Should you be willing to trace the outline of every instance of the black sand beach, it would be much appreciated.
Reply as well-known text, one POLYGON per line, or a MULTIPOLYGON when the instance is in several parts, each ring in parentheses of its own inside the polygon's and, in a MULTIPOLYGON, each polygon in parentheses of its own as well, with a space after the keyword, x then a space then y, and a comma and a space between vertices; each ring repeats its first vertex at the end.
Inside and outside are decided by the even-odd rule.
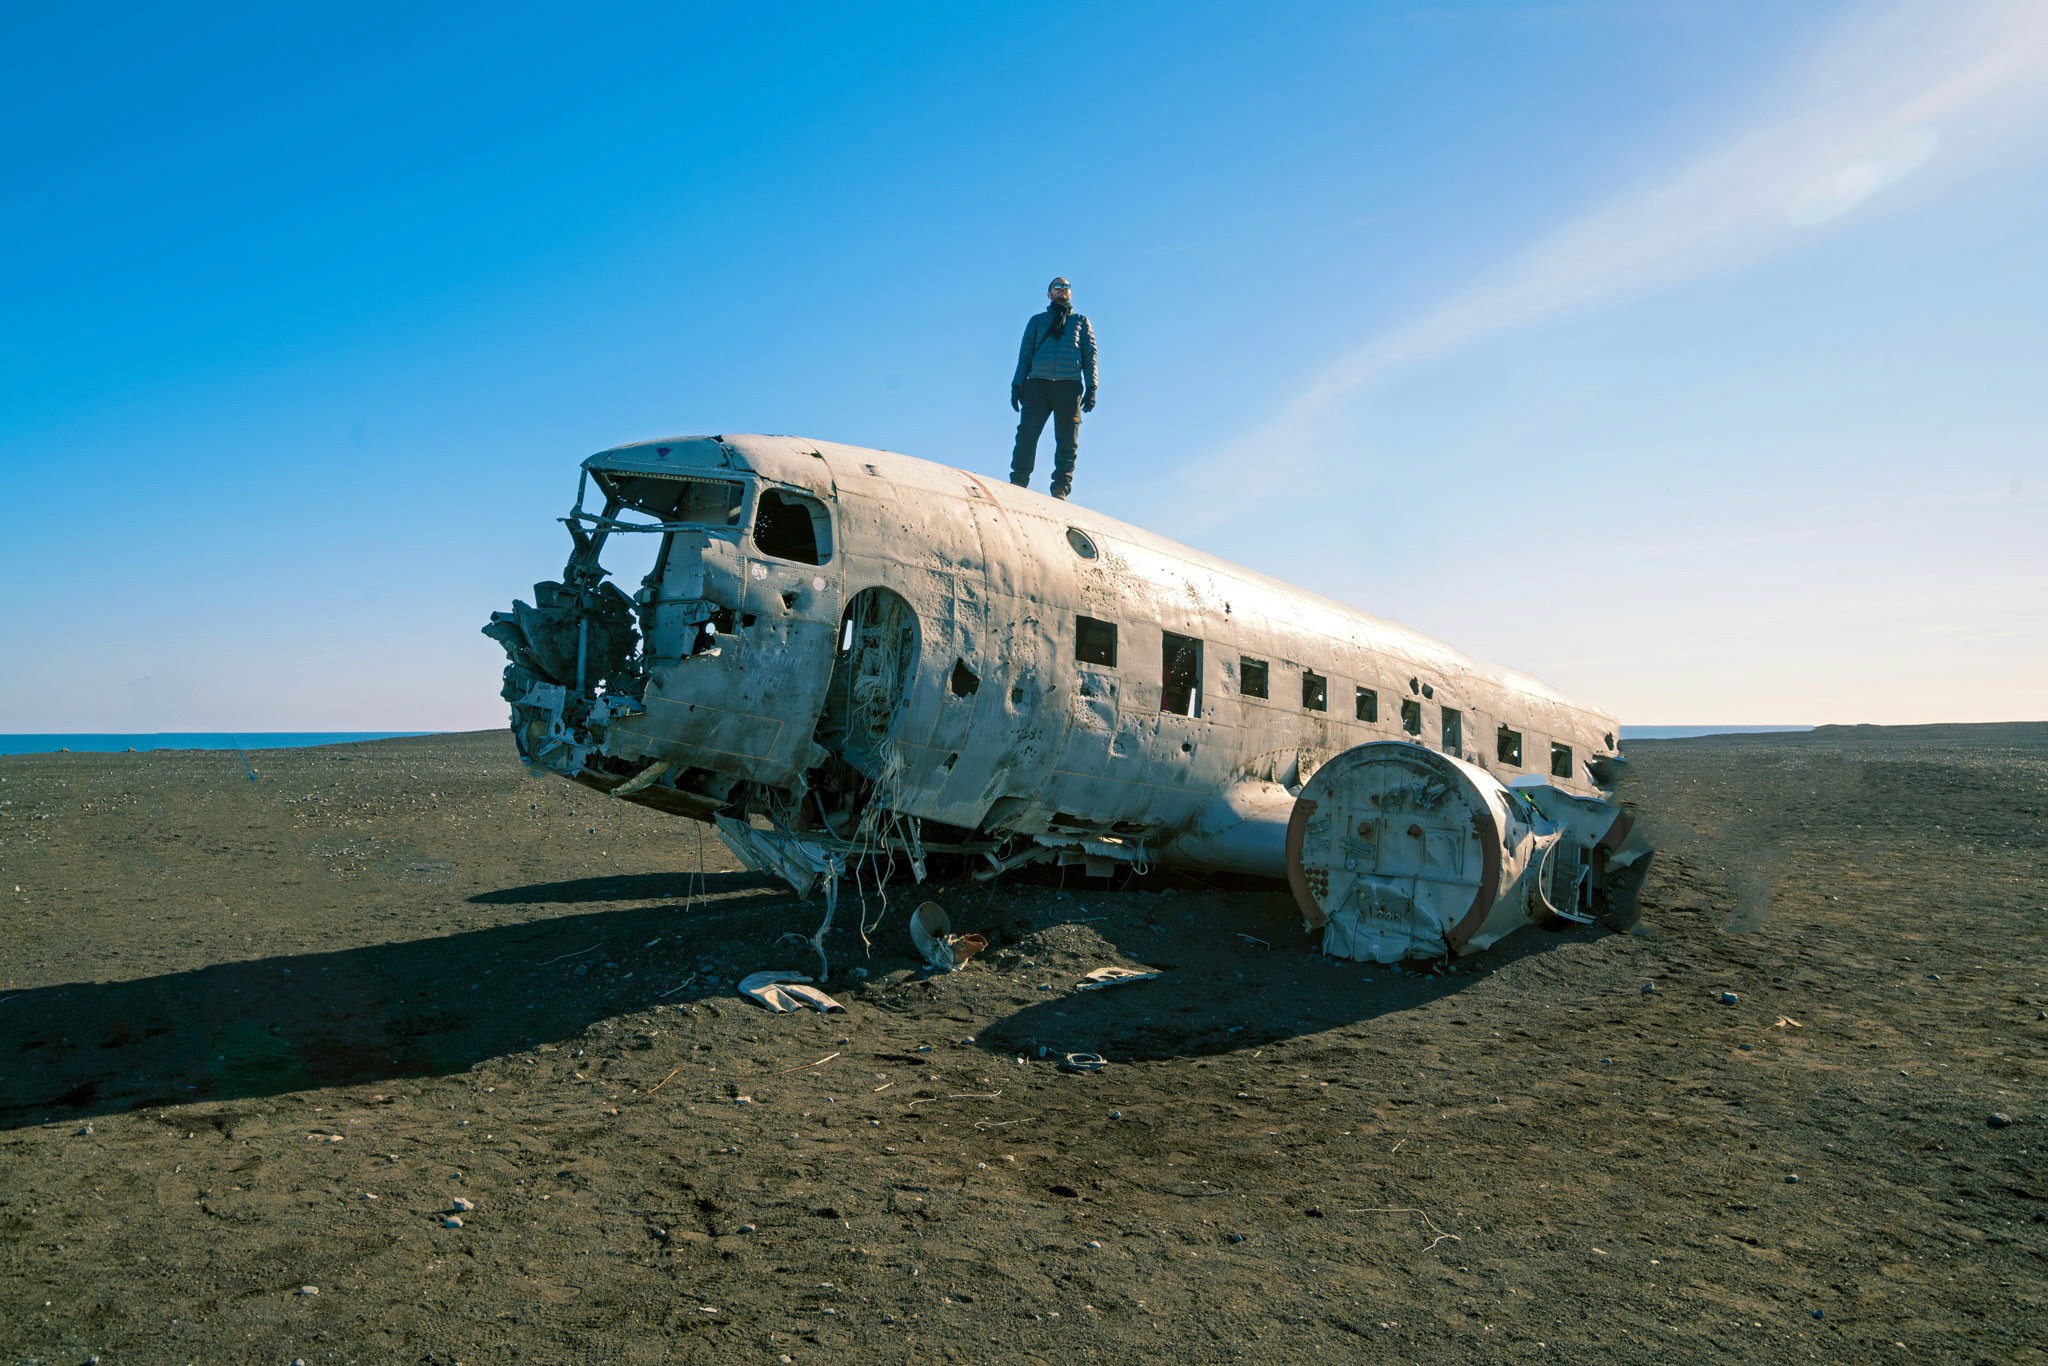
POLYGON ((0 1357, 27 1362, 749 1361, 2048 1360, 2048 834, 2048 725, 1871 728, 1631 744, 1627 795, 1661 847, 1638 933, 1527 931, 1445 972, 1324 961, 1283 889, 1218 888, 1187 878, 896 888, 866 952, 849 893, 831 942, 841 1014, 772 1016, 733 990, 751 970, 802 965, 821 909, 742 871, 702 828, 524 775, 499 732, 250 754, 255 782, 232 752, 0 757, 0 1357), (904 912, 929 895, 994 946, 963 971, 935 979, 916 969, 904 912), (1157 980, 1075 995, 1081 974, 1112 962, 1160 969, 1157 980), (1109 1060, 1092 1076, 1059 1071, 1056 1057, 1085 1049, 1109 1060))

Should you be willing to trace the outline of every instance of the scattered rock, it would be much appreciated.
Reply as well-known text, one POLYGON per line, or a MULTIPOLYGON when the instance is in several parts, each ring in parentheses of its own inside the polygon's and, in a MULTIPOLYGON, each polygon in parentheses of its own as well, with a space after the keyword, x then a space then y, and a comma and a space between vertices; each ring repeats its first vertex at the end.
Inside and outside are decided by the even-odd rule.
POLYGON ((2009 1126, 2012 1122, 2011 1117, 2003 1112, 1993 1112, 1987 1116, 1987 1124, 1994 1128, 2003 1128, 2009 1126))
POLYGON ((449 1215, 442 1220, 442 1227, 449 1229, 458 1229, 463 1227, 463 1221, 458 1215, 449 1215))
POLYGON ((298 1287, 297 1294, 304 1297, 308 1297, 317 1296, 320 1292, 317 1286, 310 1284, 305 1284, 298 1287))
POLYGON ((1645 981, 1640 988, 1642 994, 1646 995, 1655 993, 1657 989, 1654 982, 1645 981))
POLYGON ((472 1212, 475 1207, 473 1202, 466 1198, 456 1197, 451 1202, 451 1211, 455 1213, 465 1213, 472 1212))
POLYGON ((1787 1184, 1798 1184, 1801 1178, 1795 1174, 1787 1174, 1784 1179, 1787 1184))
POLYGON ((1732 991, 1723 991, 1719 993, 1718 1000, 1725 1005, 1734 1005, 1739 1002, 1739 998, 1738 994, 1732 991))

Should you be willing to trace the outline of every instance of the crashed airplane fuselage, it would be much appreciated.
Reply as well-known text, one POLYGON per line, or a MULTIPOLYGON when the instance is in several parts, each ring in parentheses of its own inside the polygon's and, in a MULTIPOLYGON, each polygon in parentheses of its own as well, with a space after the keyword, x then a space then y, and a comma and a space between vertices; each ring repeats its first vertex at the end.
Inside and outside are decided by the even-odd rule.
POLYGON ((985 874, 1035 861, 1228 870, 1286 880, 1328 952, 1380 962, 1477 950, 1532 919, 1629 915, 1648 855, 1606 793, 1619 757, 1613 716, 1566 700, 1536 679, 1466 657, 1442 643, 1063 501, 904 455, 781 436, 682 437, 613 448, 584 461, 565 574, 485 627, 511 655, 504 682, 519 750, 528 763, 633 802, 712 822, 742 860, 806 890, 865 856, 963 855, 985 874), (631 596, 609 579, 600 557, 623 537, 657 537, 653 566, 631 596))

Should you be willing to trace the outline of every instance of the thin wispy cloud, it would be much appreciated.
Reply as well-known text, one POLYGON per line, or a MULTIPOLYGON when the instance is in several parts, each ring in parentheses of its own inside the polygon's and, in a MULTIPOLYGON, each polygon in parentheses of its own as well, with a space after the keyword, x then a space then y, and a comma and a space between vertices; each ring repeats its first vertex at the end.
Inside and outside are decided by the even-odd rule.
POLYGON ((1687 157, 1670 174, 1637 186, 1548 233, 1489 279, 1336 358, 1307 380, 1273 417, 1206 458, 1175 482, 1191 494, 1167 515, 1181 532, 1200 531, 1243 513, 1247 499, 1222 507, 1202 493, 1228 474, 1256 464, 1261 498, 1291 492, 1320 468, 1334 440, 1333 421, 1360 392, 1390 372, 1441 358, 1472 342, 1541 320, 1678 286, 1801 247, 1909 182, 1950 183, 2048 134, 2048 4, 2040 0, 1912 0, 1867 7, 1780 80, 1766 112, 1721 142, 1687 157))

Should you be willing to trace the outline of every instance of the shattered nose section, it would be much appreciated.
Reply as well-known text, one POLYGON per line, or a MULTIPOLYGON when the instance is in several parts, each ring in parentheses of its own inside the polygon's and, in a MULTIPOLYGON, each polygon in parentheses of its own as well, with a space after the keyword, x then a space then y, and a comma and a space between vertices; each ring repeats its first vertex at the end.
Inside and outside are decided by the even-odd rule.
POLYGON ((535 584, 535 603, 515 602, 510 612, 495 612, 482 632, 502 645, 508 656, 501 694, 512 706, 512 728, 521 756, 528 764, 570 777, 579 775, 592 753, 603 746, 607 724, 616 717, 639 714, 643 682, 635 655, 639 641, 632 602, 614 585, 605 581, 580 589, 556 582, 535 584))

